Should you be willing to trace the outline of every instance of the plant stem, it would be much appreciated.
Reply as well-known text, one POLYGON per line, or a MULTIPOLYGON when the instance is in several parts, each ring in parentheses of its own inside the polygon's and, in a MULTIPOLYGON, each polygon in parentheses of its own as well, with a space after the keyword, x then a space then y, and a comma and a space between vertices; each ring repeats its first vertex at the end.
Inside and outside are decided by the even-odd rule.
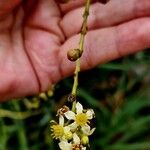
MULTIPOLYGON (((18 134, 19 146, 18 145, 19 149, 24 150, 28 150, 28 145, 27 138, 25 130, 24 124, 22 120, 14 120, 14 122, 18 130, 18 134)), ((12 103, 17 112, 21 111, 20 110, 20 107, 16 101, 15 101, 12 103)))
MULTIPOLYGON (((81 55, 83 52, 84 42, 85 36, 87 32, 87 21, 89 14, 89 9, 91 1, 92 0, 87 0, 86 2, 85 9, 83 15, 83 21, 81 29, 81 34, 79 42, 79 48, 81 55)), ((74 73, 74 81, 72 91, 72 95, 76 95, 77 91, 78 83, 78 75, 80 71, 80 58, 76 60, 76 67, 74 73)))

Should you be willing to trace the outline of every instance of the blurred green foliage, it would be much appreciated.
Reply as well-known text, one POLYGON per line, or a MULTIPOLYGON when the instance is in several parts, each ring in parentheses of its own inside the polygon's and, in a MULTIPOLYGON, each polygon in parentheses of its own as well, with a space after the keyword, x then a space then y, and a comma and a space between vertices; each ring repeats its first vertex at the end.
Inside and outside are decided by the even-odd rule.
MULTIPOLYGON (((90 149, 95 150, 150 150, 150 59, 149 50, 145 50, 144 52, 140 52, 134 55, 113 61, 99 66, 94 69, 80 73, 79 82, 78 99, 85 107, 95 109, 96 117, 93 123, 93 127, 96 126, 96 130, 94 135, 90 137, 91 139, 91 145, 90 149)), ((71 90, 73 78, 71 77, 62 81, 55 86, 52 94, 51 92, 38 96, 23 98, 21 101, 15 100, 0 104, 0 150, 57 150, 59 145, 51 140, 49 125, 49 121, 55 118, 55 114, 58 108, 59 108, 67 101, 67 97, 71 90)))

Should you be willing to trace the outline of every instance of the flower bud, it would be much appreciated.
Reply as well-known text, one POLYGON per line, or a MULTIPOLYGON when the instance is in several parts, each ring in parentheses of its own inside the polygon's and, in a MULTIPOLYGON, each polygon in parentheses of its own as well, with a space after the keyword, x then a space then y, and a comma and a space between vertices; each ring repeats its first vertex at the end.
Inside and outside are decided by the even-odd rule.
POLYGON ((69 94, 68 99, 69 102, 73 102, 76 101, 76 95, 74 94, 69 94))
POLYGON ((72 49, 68 51, 67 56, 70 61, 75 61, 79 58, 81 57, 81 53, 80 49, 72 49))
POLYGON ((70 110, 69 109, 68 107, 64 105, 62 108, 58 109, 57 114, 57 116, 61 116, 60 115, 64 116, 64 113, 70 110))
POLYGON ((73 137, 73 135, 71 131, 67 131, 69 132, 65 133, 65 137, 67 140, 71 140, 73 137))
POLYGON ((41 98, 41 99, 46 101, 47 99, 48 101, 48 98, 44 92, 43 92, 39 94, 39 98, 41 98))
POLYGON ((89 143, 89 139, 87 135, 86 137, 85 134, 81 139, 81 141, 83 145, 87 145, 89 143))

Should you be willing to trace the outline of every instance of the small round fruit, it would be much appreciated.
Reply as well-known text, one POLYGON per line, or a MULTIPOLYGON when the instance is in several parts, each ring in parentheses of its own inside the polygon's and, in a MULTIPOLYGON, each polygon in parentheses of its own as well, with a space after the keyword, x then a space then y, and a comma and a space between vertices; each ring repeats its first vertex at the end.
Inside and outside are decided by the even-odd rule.
POLYGON ((78 49, 72 49, 68 51, 67 56, 70 61, 75 61, 79 58, 81 57, 81 51, 78 49))

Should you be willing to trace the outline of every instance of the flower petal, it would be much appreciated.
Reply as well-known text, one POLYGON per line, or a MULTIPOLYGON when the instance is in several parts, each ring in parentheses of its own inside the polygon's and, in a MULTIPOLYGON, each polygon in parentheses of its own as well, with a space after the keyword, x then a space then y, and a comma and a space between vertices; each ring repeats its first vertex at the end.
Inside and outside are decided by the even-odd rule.
POLYGON ((81 129, 83 133, 83 134, 88 135, 89 135, 90 131, 90 126, 88 125, 84 126, 81 128, 81 129))
POLYGON ((75 133, 73 135, 73 140, 74 144, 80 144, 80 140, 79 136, 75 133))
POLYGON ((68 111, 65 113, 64 114, 68 120, 75 120, 75 113, 72 111, 68 111))
POLYGON ((95 114, 93 110, 94 109, 91 109, 87 110, 86 114, 88 119, 92 119, 95 114))
POLYGON ((97 128, 93 128, 93 130, 92 128, 89 134, 90 135, 92 135, 96 129, 97 128))
POLYGON ((75 131, 78 126, 76 122, 73 122, 75 123, 70 123, 72 124, 68 125, 70 128, 70 130, 75 131))
POLYGON ((78 101, 76 104, 76 110, 77 114, 79 114, 83 112, 83 107, 78 101))
POLYGON ((83 126, 81 129, 83 133, 83 134, 88 135, 86 136, 92 135, 96 128, 94 128, 91 130, 89 125, 85 125, 87 126, 83 126))
POLYGON ((65 126, 64 129, 65 134, 66 133, 70 131, 70 127, 69 126, 65 126))
POLYGON ((86 150, 86 147, 83 147, 82 150, 86 150))
POLYGON ((59 125, 64 126, 64 118, 61 114, 59 117, 59 125))
POLYGON ((72 145, 66 141, 61 141, 59 144, 59 146, 61 150, 71 150, 72 149, 72 145))

